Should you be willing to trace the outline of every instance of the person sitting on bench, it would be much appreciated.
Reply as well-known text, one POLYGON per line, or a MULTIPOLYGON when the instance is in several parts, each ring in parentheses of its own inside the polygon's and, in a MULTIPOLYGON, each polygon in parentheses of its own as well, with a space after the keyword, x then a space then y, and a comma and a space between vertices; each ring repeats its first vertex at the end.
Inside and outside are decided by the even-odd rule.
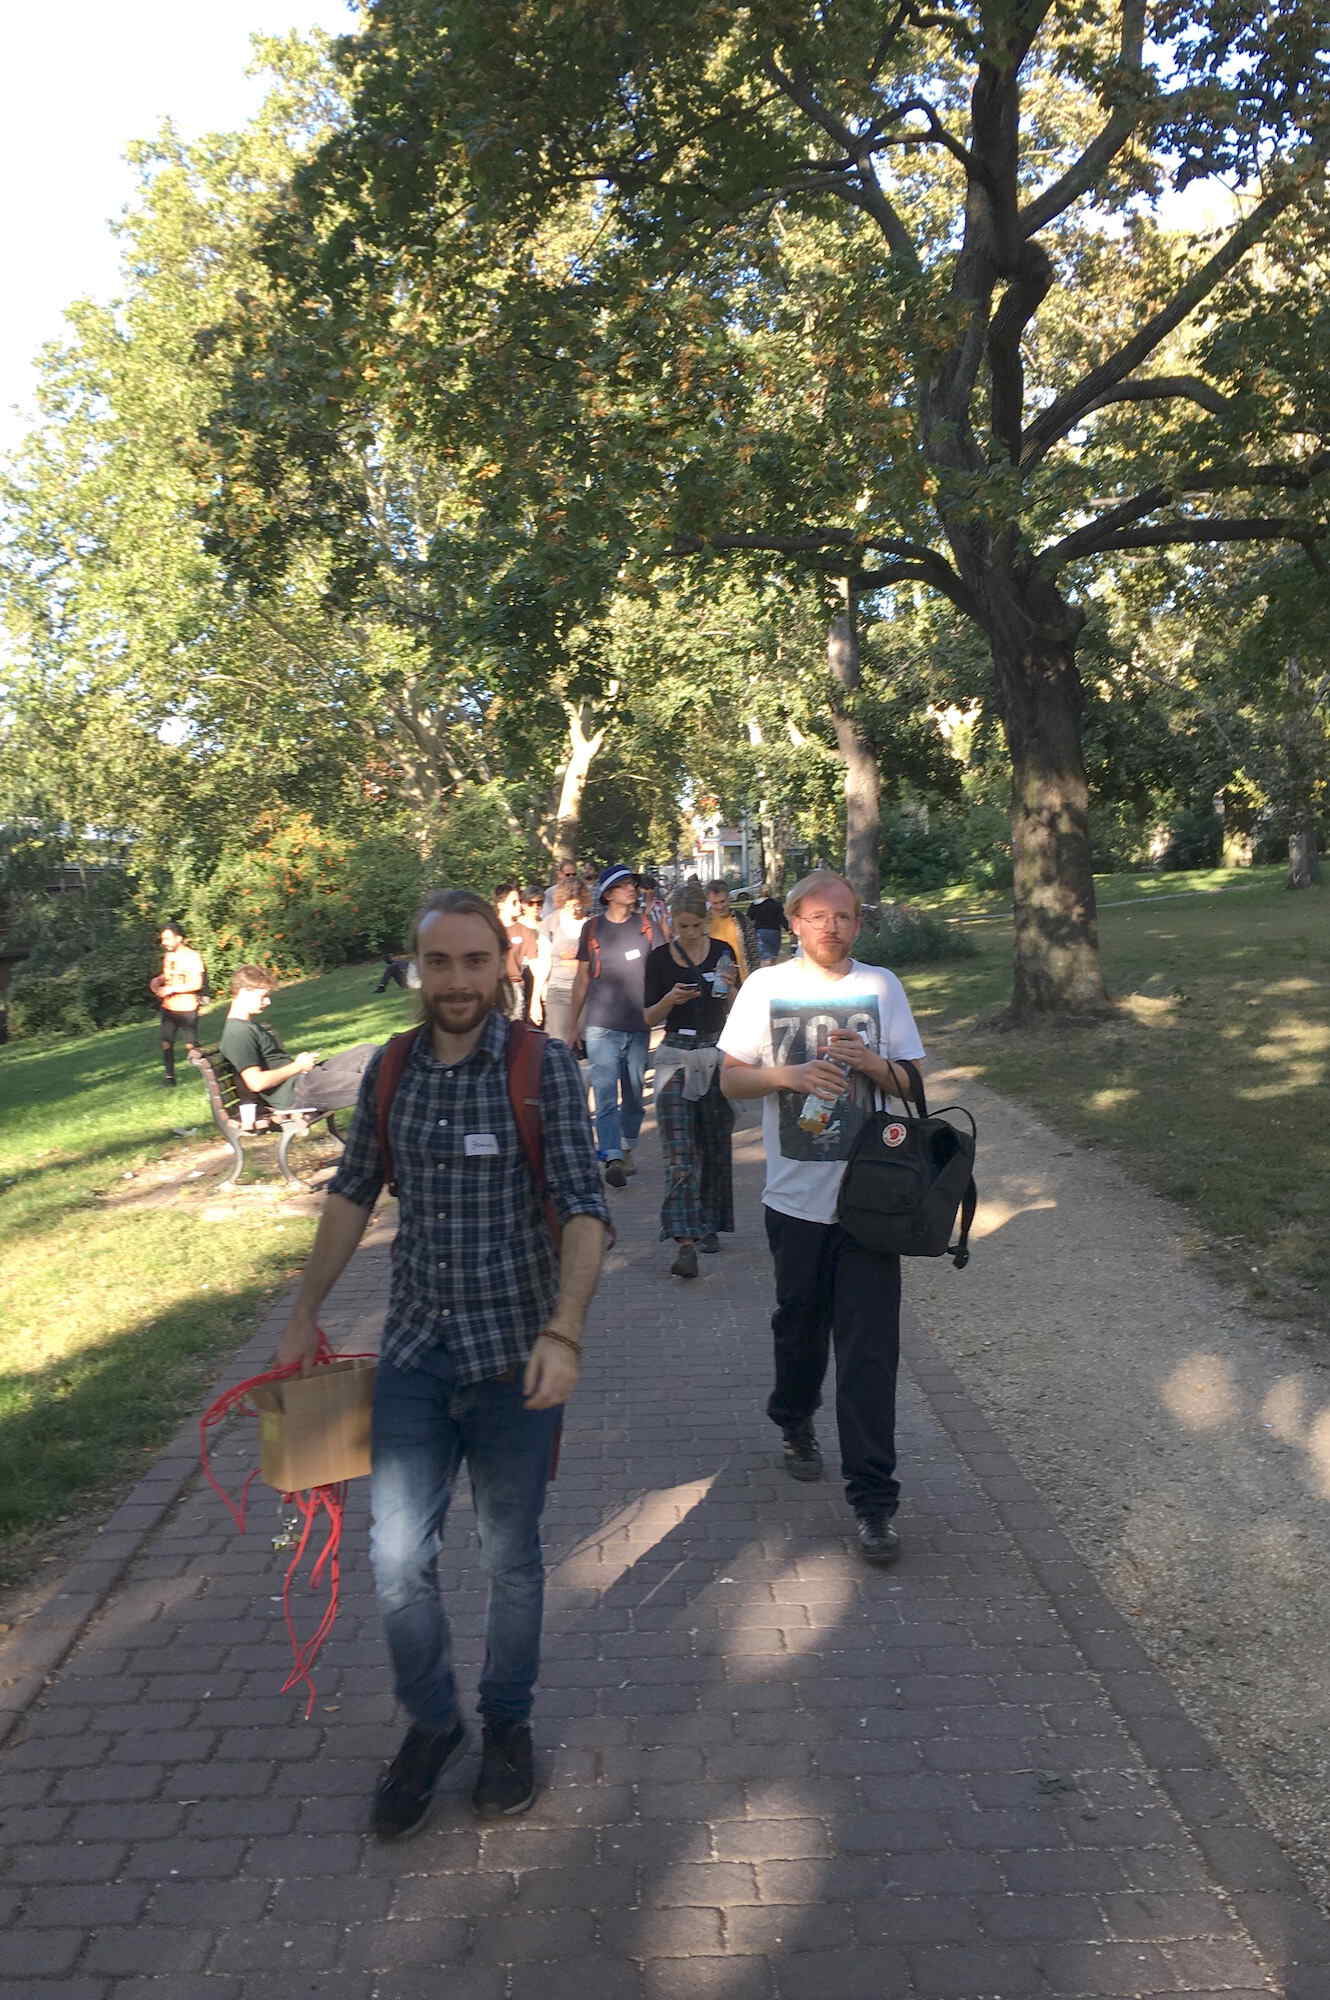
POLYGON ((274 1031, 260 1020, 278 983, 272 973, 256 965, 242 965, 231 975, 232 1000, 220 1039, 220 1053, 238 1074, 243 1090, 275 1111, 293 1110, 326 1113, 355 1104, 363 1074, 379 1044, 365 1042, 324 1061, 316 1051, 305 1051, 291 1058, 274 1031))

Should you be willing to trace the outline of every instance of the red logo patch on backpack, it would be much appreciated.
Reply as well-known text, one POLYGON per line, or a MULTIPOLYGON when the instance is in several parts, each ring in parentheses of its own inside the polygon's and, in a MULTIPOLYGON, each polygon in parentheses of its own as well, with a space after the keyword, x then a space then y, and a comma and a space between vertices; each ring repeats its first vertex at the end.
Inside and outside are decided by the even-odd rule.
POLYGON ((894 1148, 899 1146, 906 1140, 908 1128, 905 1124, 898 1122, 891 1122, 885 1126, 882 1135, 882 1139, 885 1146, 894 1148))

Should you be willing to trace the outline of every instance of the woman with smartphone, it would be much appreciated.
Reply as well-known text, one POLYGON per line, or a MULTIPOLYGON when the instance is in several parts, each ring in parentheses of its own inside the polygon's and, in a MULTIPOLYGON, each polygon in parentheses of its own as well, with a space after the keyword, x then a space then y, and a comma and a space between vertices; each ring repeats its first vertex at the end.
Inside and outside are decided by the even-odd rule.
POLYGON ((654 1098, 665 1164, 666 1192, 661 1212, 661 1238, 677 1245, 670 1272, 686 1280, 698 1276, 698 1252, 717 1252, 720 1234, 734 1231, 731 1144, 735 1113, 719 1087, 720 1051, 716 1045, 739 980, 734 952, 708 935, 706 898, 700 886, 685 885, 670 900, 674 939, 649 953, 645 970, 644 1017, 649 1027, 664 1026, 666 1033, 656 1053, 654 1098))

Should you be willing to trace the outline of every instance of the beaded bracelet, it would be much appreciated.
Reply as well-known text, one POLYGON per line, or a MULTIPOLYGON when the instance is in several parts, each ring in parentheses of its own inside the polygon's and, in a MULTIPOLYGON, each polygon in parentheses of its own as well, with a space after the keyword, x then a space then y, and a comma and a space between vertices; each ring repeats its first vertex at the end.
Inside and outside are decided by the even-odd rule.
POLYGON ((582 1351, 581 1344, 569 1337, 551 1329, 543 1329, 538 1337, 551 1339, 565 1346, 576 1355, 580 1357, 582 1351))

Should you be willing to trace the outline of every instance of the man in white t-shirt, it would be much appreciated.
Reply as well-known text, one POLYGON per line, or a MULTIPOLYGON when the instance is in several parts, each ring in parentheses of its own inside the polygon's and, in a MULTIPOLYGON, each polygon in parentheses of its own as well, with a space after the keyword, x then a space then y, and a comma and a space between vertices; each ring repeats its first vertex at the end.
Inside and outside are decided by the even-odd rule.
POLYGON ((813 1425, 833 1340, 836 1354, 836 1413, 847 1498, 856 1516, 859 1547, 867 1560, 883 1565, 896 1559, 900 1545, 892 1520, 897 1508, 895 1405, 899 1347, 900 1258, 874 1256, 857 1246, 835 1220, 837 1198, 852 1142, 881 1094, 904 1097, 909 1078, 891 1059, 922 1060, 923 1050, 903 989, 894 974, 851 958, 860 920, 860 901, 844 877, 820 869, 797 883, 785 899, 786 917, 802 949, 799 959, 755 971, 739 990, 721 1037, 723 1093, 733 1100, 762 1097, 767 1178, 763 1198, 767 1234, 775 1265, 777 1304, 773 1319, 775 1383, 766 1411, 783 1433, 785 1467, 795 1479, 819 1479, 823 1464, 813 1425))

